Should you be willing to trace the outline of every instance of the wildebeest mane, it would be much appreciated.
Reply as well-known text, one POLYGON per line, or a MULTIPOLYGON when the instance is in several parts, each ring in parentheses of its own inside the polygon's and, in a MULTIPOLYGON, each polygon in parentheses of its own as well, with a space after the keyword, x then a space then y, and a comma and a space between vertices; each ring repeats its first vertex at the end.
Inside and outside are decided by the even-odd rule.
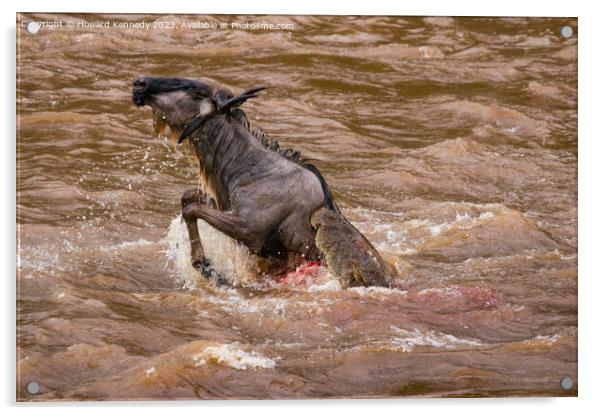
POLYGON ((239 108, 237 108, 231 111, 231 115, 241 123, 251 135, 261 142, 264 147, 277 153, 289 160, 303 166, 308 162, 308 159, 300 159, 300 152, 291 148, 281 149, 277 140, 269 138, 266 132, 259 127, 251 124, 243 110, 239 108))

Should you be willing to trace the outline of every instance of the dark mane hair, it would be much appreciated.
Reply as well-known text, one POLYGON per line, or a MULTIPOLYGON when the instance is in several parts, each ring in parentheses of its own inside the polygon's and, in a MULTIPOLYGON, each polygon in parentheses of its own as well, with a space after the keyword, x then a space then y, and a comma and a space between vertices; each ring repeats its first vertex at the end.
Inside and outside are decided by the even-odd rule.
POLYGON ((279 154, 285 158, 298 164, 304 167, 309 160, 300 158, 300 152, 289 148, 285 149, 281 149, 277 140, 269 139, 267 133, 257 126, 251 124, 243 110, 238 107, 230 112, 231 116, 236 119, 246 128, 248 132, 260 142, 261 142, 264 147, 279 154))
POLYGON ((208 84, 188 79, 180 78, 152 78, 148 83, 147 89, 145 92, 150 95, 155 94, 177 91, 185 91, 193 97, 206 97, 211 95, 212 91, 211 86, 208 84))

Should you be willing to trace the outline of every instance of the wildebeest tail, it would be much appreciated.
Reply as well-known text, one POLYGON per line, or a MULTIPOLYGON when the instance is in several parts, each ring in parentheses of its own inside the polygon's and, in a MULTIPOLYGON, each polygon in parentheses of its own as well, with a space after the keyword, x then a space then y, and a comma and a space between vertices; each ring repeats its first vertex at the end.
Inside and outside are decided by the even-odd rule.
POLYGON ((328 186, 324 178, 321 174, 319 170, 312 164, 308 163, 304 163, 303 167, 307 169, 316 175, 320 182, 324 195, 324 203, 325 207, 340 214, 341 213, 333 198, 328 186))

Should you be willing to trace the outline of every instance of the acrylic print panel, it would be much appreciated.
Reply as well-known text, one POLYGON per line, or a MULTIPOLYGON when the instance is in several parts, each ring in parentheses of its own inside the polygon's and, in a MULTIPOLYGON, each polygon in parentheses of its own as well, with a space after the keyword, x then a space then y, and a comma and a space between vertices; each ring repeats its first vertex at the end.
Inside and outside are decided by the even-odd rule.
POLYGON ((577 396, 577 20, 573 18, 516 18, 30 14, 17 14, 17 209, 18 237, 17 348, 17 399, 21 401, 369 397, 577 396))

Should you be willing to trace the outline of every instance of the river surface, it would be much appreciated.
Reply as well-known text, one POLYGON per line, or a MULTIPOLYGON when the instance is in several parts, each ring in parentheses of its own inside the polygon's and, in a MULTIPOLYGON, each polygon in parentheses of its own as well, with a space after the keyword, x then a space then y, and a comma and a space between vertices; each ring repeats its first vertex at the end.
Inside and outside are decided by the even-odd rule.
POLYGON ((577 390, 577 19, 282 16, 36 15, 18 15, 17 144, 17 400, 101 400, 366 397, 576 396, 577 390), (200 223, 207 254, 232 284, 220 289, 203 280, 189 264, 187 233, 179 218, 181 192, 196 185, 196 170, 188 156, 153 133, 150 109, 131 105, 131 81, 140 75, 214 78, 238 92, 258 84, 269 88, 243 107, 251 120, 286 147, 295 148, 321 168, 342 211, 402 273, 407 289, 359 288, 343 290, 325 268, 309 265, 277 280, 256 275, 254 258, 241 246, 200 223), (75 21, 75 28, 42 28, 35 34, 26 33, 20 21, 75 21), (219 29, 220 22, 287 24, 286 29, 219 29), (89 27, 92 22, 143 22, 152 24, 149 30, 133 27, 89 27), (25 391, 29 382, 38 382, 40 392, 32 396, 25 391), (564 375, 574 380, 570 391, 559 387, 564 375), (561 37, 560 28, 571 25, 573 37, 561 37), (217 28, 185 28, 192 24, 215 23, 217 28))

